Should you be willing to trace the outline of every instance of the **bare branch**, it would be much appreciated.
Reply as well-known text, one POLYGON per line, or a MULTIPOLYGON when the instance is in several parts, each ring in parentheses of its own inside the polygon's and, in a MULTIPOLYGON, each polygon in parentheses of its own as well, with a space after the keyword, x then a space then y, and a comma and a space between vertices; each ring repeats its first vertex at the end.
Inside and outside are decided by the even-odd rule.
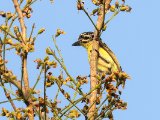
MULTIPOLYGON (((100 10, 98 16, 97 23, 96 27, 97 25, 98 30, 95 30, 94 34, 94 38, 92 46, 93 46, 92 49, 90 63, 90 73, 91 77, 90 80, 91 78, 90 86, 91 84, 91 89, 95 87, 97 84, 97 77, 96 79, 97 71, 97 61, 98 53, 95 51, 98 51, 99 47, 99 38, 100 32, 104 24, 105 14, 105 10, 108 10, 109 8, 109 7, 111 0, 103 0, 103 5, 99 8, 100 10)), ((90 105, 92 105, 92 106, 89 111, 88 116, 91 119, 89 120, 94 120, 95 118, 95 112, 93 111, 96 111, 96 103, 95 103, 97 96, 97 90, 96 90, 92 92, 91 95, 90 101, 90 105)))

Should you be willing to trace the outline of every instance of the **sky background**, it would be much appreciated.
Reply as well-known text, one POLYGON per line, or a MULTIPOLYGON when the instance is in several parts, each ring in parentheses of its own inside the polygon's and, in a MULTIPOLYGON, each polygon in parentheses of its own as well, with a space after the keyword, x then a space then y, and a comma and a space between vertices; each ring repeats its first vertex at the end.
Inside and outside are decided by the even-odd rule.
MULTIPOLYGON (((131 13, 122 12, 113 20, 109 24, 107 30, 103 33, 102 38, 105 43, 109 46, 116 55, 124 71, 130 75, 132 79, 127 81, 126 87, 123 91, 122 99, 128 103, 128 109, 124 111, 118 110, 114 112, 115 120, 157 120, 159 117, 160 99, 159 90, 160 82, 159 78, 160 72, 160 57, 159 53, 160 49, 160 33, 158 32, 160 28, 160 19, 159 8, 160 2, 159 0, 149 1, 130 0, 126 0, 126 4, 130 5, 132 9, 131 13)), ((86 51, 81 47, 74 47, 70 45, 77 40, 80 33, 94 30, 93 26, 85 14, 81 11, 77 11, 76 6, 76 0, 55 0, 54 4, 50 4, 49 0, 41 0, 33 5, 33 13, 31 19, 26 20, 28 34, 31 29, 33 23, 36 23, 35 35, 40 28, 46 28, 45 33, 38 37, 35 47, 36 52, 29 55, 29 62, 28 66, 29 70, 29 75, 31 82, 32 86, 35 82, 35 78, 38 74, 38 70, 36 70, 36 65, 33 61, 37 58, 43 58, 45 55, 45 49, 48 45, 54 49, 52 39, 52 35, 55 34, 57 28, 65 29, 66 33, 65 35, 61 36, 57 39, 57 43, 60 48, 68 70, 72 76, 76 77, 78 75, 89 75, 89 66, 86 51)), ((14 56, 15 51, 9 51, 7 55, 9 69, 14 69, 14 73, 20 78, 19 72, 20 70, 20 64, 17 63, 20 62, 20 58, 14 56)), ((13 11, 13 6, 11 0, 0 0, 0 11, 13 11)), ((85 0, 85 6, 90 13, 95 6, 91 4, 90 0, 85 0)), ((1 93, 0 101, 4 101, 6 99, 1 88, 0 87, 1 93)), ((0 104, 0 108, 5 107, 9 109, 11 107, 9 103, 5 104, 0 104)), ((58 69, 54 71, 55 74, 61 73, 58 69)), ((51 94, 57 90, 49 90, 49 94, 51 94)), ((0 17, 0 26, 3 22, 3 19, 0 17)), ((42 86, 40 86, 36 89, 42 89, 42 86)), ((1 117, 0 119, 7 119, 1 117)))

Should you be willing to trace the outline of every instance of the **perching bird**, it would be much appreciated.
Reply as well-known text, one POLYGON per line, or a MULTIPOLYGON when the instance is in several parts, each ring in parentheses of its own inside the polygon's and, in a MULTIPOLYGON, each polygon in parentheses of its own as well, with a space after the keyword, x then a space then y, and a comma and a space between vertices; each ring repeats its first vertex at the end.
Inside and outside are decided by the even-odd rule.
MULTIPOLYGON (((103 72, 109 75, 110 74, 113 72, 121 72, 122 70, 120 65, 115 55, 114 54, 107 45, 100 40, 99 43, 99 50, 97 51, 98 53, 98 59, 97 66, 98 72, 103 72)), ((88 56, 88 60, 90 61, 91 54, 92 48, 92 44, 94 36, 94 33, 92 32, 85 32, 81 34, 80 34, 77 42, 73 43, 72 46, 82 46, 87 50, 88 56)))

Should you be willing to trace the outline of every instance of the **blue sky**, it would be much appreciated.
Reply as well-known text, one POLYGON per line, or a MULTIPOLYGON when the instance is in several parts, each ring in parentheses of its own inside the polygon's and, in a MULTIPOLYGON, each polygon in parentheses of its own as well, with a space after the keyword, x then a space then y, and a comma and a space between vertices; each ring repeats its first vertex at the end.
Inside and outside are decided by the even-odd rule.
MULTIPOLYGON (((160 103, 159 105, 160 97, 158 93, 160 82, 159 77, 160 57, 159 53, 160 49, 159 33, 160 25, 160 19, 159 10, 160 0, 155 0, 154 2, 148 1, 144 1, 126 0, 126 4, 130 5, 132 9, 131 13, 120 13, 115 19, 110 22, 106 31, 102 36, 103 41, 109 46, 116 55, 124 71, 130 75, 132 79, 128 81, 124 90, 122 97, 124 101, 128 102, 128 109, 124 111, 118 110, 114 112, 115 120, 157 120, 159 117, 159 112, 160 103)), ((71 44, 77 40, 79 34, 86 31, 93 31, 94 28, 85 14, 81 11, 76 11, 76 1, 74 0, 62 1, 64 0, 55 0, 55 3, 53 5, 49 3, 49 0, 41 0, 33 5, 33 13, 32 18, 26 21, 28 31, 29 32, 33 23, 36 23, 36 28, 37 32, 42 27, 46 28, 45 33, 38 37, 35 48, 36 52, 29 55, 29 60, 31 60, 28 65, 28 68, 32 68, 29 72, 29 78, 33 81, 38 72, 36 72, 36 66, 33 61, 37 58, 43 58, 45 55, 45 49, 48 45, 53 48, 52 35, 55 34, 57 28, 61 28, 66 31, 66 35, 61 36, 57 39, 57 43, 61 50, 67 67, 69 72, 75 77, 78 75, 89 75, 89 64, 88 64, 86 51, 81 47, 72 47, 71 44)), ((14 51, 9 51, 7 57, 9 60, 8 66, 11 70, 13 67, 15 75, 19 75, 20 65, 18 64, 19 58, 13 56, 14 51)), ((9 11, 10 9, 13 10, 13 6, 10 1, 0 1, 0 11, 3 10, 9 11)), ((90 2, 86 0, 85 5, 89 12, 94 7, 90 2)), ((3 24, 3 19, 0 17, 0 24, 3 24)), ((0 100, 1 101, 5 100, 5 97, 1 97, 0 100)), ((4 105, 10 108, 9 103, 4 105)), ((0 105, 0 109, 5 106, 0 105)), ((57 70, 56 73, 58 73, 61 71, 57 70)), ((34 82, 30 83, 34 85, 34 82)), ((41 85, 39 89, 42 87, 41 85)))

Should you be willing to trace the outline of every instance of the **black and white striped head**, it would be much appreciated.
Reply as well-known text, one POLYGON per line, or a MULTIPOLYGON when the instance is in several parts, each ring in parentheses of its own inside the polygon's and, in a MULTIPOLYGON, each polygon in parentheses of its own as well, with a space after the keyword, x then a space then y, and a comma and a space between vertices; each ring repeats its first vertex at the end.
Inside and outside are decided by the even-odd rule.
POLYGON ((71 45, 73 46, 84 46, 84 47, 93 40, 94 37, 94 33, 92 32, 84 32, 80 34, 78 40, 77 42, 76 40, 76 42, 71 45))

